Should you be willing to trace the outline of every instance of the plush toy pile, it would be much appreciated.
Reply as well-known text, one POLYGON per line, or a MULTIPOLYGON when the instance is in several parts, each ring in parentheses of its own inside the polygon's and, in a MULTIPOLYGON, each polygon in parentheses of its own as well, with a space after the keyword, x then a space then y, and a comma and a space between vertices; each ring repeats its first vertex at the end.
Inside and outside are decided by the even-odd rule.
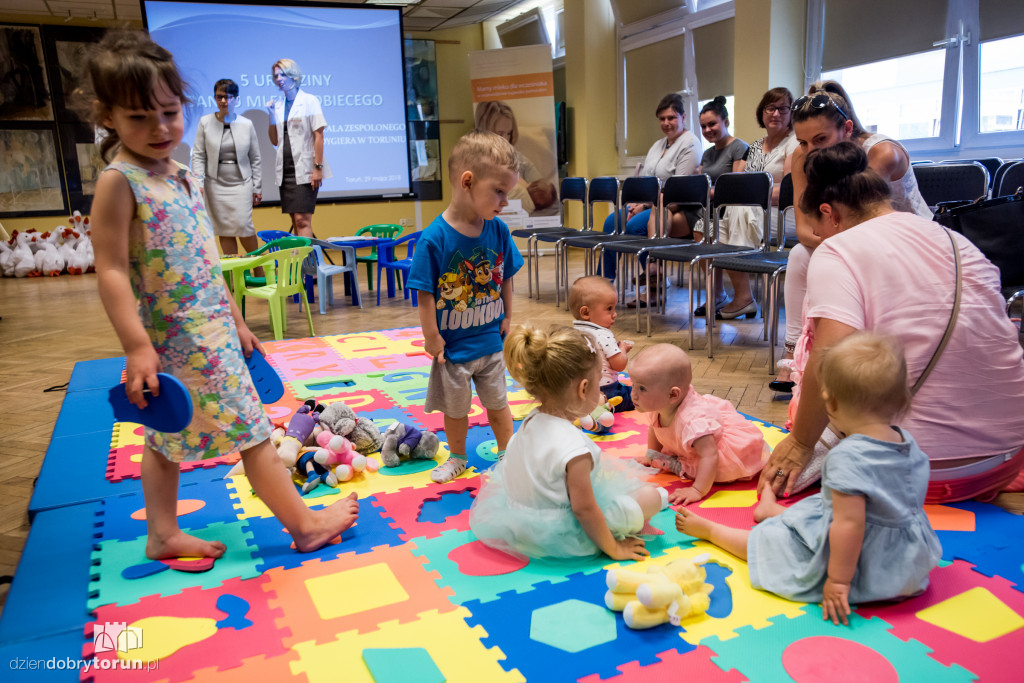
POLYGON ((0 243, 0 272, 5 277, 29 277, 58 276, 65 272, 74 275, 94 271, 94 254, 88 217, 84 217, 77 211, 70 217, 71 227, 63 226, 42 233, 33 229, 24 232, 14 231, 9 241, 0 243))
MULTIPOLYGON (((379 453, 387 467, 399 466, 402 456, 414 459, 434 459, 439 447, 439 441, 436 435, 426 430, 421 431, 410 425, 394 423, 383 436, 371 419, 357 416, 353 410, 341 401, 325 406, 310 399, 297 409, 288 422, 273 431, 271 438, 280 458, 304 493, 312 492, 321 484, 336 488, 340 482, 348 481, 363 473, 376 473, 381 465, 372 455, 379 453)), ((228 476, 245 471, 241 462, 228 472, 228 476)))

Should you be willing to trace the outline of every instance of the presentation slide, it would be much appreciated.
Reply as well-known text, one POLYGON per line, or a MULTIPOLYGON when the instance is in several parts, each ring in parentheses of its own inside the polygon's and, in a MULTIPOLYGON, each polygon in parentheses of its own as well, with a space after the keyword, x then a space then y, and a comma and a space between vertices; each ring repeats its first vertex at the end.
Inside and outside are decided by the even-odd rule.
POLYGON ((269 141, 267 102, 284 96, 272 79, 272 65, 281 58, 294 59, 303 73, 301 89, 319 98, 327 125, 324 134, 324 155, 332 176, 325 179, 318 200, 408 196, 411 190, 408 152, 400 8, 338 6, 241 4, 143 0, 145 21, 152 38, 171 52, 195 96, 195 107, 188 118, 182 147, 173 156, 187 164, 199 117, 217 111, 213 90, 215 81, 229 77, 240 86, 237 112, 253 121, 261 142, 264 203, 280 200, 275 175, 276 150, 269 141))

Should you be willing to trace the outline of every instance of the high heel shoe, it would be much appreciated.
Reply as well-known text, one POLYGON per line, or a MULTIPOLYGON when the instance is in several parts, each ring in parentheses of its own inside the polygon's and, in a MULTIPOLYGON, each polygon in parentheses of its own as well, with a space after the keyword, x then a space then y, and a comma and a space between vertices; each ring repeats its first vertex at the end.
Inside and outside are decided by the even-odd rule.
POLYGON ((729 312, 722 310, 716 311, 716 320, 732 320, 738 318, 745 317, 751 319, 756 317, 757 313, 757 306, 756 302, 752 301, 749 304, 735 311, 729 312))
POLYGON ((783 393, 791 393, 795 386, 795 382, 790 380, 793 364, 792 359, 784 358, 777 363, 778 374, 777 378, 768 384, 768 388, 773 391, 783 393))

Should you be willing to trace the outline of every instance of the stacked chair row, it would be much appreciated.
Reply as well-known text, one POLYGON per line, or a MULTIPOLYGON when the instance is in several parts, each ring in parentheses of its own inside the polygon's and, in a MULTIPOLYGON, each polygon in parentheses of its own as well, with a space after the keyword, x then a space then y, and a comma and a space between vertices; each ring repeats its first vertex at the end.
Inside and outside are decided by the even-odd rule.
MULTIPOLYGON (((621 181, 615 177, 567 178, 562 181, 562 227, 513 230, 512 235, 528 240, 526 254, 530 296, 541 296, 539 272, 539 246, 541 242, 554 244, 555 260, 556 305, 569 298, 569 248, 583 249, 585 274, 600 273, 603 255, 613 255, 619 267, 618 283, 623 299, 630 273, 646 260, 689 266, 689 307, 694 310, 694 292, 699 292, 701 281, 708 281, 708 291, 712 291, 715 280, 725 268, 764 276, 766 335, 770 343, 770 372, 774 372, 774 351, 777 335, 782 274, 785 270, 788 256, 782 222, 777 220, 777 234, 773 235, 772 204, 773 179, 769 173, 724 173, 714 185, 714 203, 710 178, 704 174, 671 177, 663 184, 657 177, 632 177, 621 181), (763 239, 757 248, 724 244, 719 240, 720 226, 726 210, 731 207, 752 207, 762 213, 763 239), (661 223, 662 207, 674 204, 697 210, 707 228, 701 241, 668 237, 661 223), (643 203, 657 208, 654 238, 625 233, 625 207, 631 203, 643 203), (611 204, 615 216, 613 233, 595 230, 594 205, 611 204), (565 226, 567 204, 579 201, 584 219, 581 228, 565 226)), ((647 310, 647 335, 651 335, 651 311, 656 303, 663 314, 664 300, 651 301, 649 285, 645 305, 637 305, 636 331, 641 331, 641 307, 647 310)), ((705 306, 709 357, 713 357, 712 331, 714 323, 714 307, 705 306)), ((792 184, 787 177, 780 192, 780 210, 792 204, 792 184)), ((690 348, 693 348, 693 324, 690 328, 690 348)))

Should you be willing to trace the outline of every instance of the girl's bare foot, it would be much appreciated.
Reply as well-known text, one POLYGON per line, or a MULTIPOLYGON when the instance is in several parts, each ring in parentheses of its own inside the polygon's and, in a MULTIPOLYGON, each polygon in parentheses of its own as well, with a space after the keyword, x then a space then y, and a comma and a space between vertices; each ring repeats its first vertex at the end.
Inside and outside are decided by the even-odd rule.
POLYGON ((761 494, 758 502, 753 511, 753 517, 756 523, 759 523, 770 517, 776 516, 782 514, 786 508, 777 503, 777 499, 773 489, 769 486, 765 486, 761 494))
POLYGON ((684 534, 704 540, 710 540, 711 532, 714 523, 685 508, 681 508, 677 510, 676 521, 676 526, 677 530, 684 534))
POLYGON ((297 550, 301 552, 311 552, 320 548, 349 528, 355 523, 358 516, 358 503, 357 496, 354 491, 347 497, 321 510, 311 510, 312 517, 307 528, 297 532, 289 530, 294 539, 297 550))
POLYGON ((226 552, 226 546, 218 541, 206 541, 178 530, 176 533, 164 538, 157 537, 152 535, 148 537, 145 554, 147 558, 154 560, 187 557, 204 557, 219 558, 226 552))

